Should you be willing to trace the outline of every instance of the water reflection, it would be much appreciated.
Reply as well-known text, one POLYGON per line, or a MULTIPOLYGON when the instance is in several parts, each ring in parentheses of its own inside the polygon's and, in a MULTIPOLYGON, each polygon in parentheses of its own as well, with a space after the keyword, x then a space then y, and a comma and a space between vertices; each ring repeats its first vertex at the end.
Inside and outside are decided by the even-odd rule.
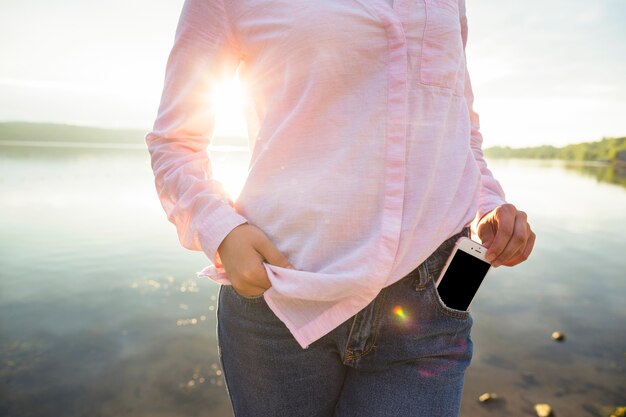
POLYGON ((105 416, 162 415, 228 415, 229 411, 216 347, 214 318, 205 314, 208 302, 215 303, 214 286, 205 282, 191 284, 191 280, 165 276, 132 280, 127 289, 116 294, 115 300, 109 300, 113 311, 105 305, 95 306, 93 301, 68 307, 70 313, 89 317, 80 331, 64 332, 61 326, 36 330, 39 315, 43 313, 63 321, 63 308, 56 300, 28 306, 28 301, 1 305, 2 325, 0 383, 0 415, 69 416, 101 415, 105 416), (194 288, 193 294, 202 296, 189 298, 189 288, 194 288), (125 314, 116 314, 115 308, 125 309, 125 314), (133 309, 127 306, 141 304, 143 308, 133 309))
POLYGON ((564 166, 569 170, 577 172, 587 176, 590 176, 601 182, 616 184, 626 188, 626 165, 603 164, 601 163, 596 164, 586 163, 565 163, 564 166))
MULTIPOLYGON (((216 334, 217 285, 196 277, 196 272, 208 265, 205 254, 183 250, 156 197, 148 156, 140 151, 53 150, 49 153, 31 149, 8 152, 0 153, 0 327, 0 415, 61 416, 232 416, 219 363, 216 334)), ((550 402, 558 415, 601 415, 602 408, 626 403, 626 336, 622 330, 626 315, 623 299, 626 290, 625 271, 626 193, 622 188, 597 185, 596 168, 578 170, 560 165, 527 161, 490 164, 511 201, 528 211, 538 235, 536 251, 525 265, 512 269, 498 268, 484 285, 474 305, 474 357, 465 388, 463 416, 490 416, 492 411, 476 399, 484 392, 498 392, 498 415, 532 414, 532 402, 550 402), (555 343, 550 336, 557 329, 568 334, 564 343, 555 343)), ((212 152, 215 172, 234 198, 245 180, 248 153, 212 152)), ((400 321, 407 321, 406 305, 391 312, 400 321)), ((621 178, 618 172, 600 178, 621 178)))

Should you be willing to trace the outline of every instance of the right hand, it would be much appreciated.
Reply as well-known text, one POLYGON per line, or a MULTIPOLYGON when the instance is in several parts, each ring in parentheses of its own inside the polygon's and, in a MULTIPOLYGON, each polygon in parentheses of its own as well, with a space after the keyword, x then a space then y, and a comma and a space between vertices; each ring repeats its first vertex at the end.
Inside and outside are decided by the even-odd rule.
POLYGON ((253 297, 261 295, 264 291, 271 287, 263 262, 267 262, 274 265, 294 269, 287 259, 270 240, 261 229, 247 223, 243 223, 234 228, 223 240, 217 250, 223 266, 232 284, 234 290, 241 295, 247 297, 253 297))

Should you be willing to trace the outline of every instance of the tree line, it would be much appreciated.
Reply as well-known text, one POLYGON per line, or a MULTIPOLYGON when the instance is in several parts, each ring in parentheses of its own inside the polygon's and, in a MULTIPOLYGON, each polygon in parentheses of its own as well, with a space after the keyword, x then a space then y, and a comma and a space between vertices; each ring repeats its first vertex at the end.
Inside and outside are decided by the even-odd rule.
POLYGON ((602 140, 594 142, 587 142, 557 147, 546 145, 534 147, 516 148, 496 146, 485 149, 485 156, 492 158, 511 158, 534 159, 559 159, 573 161, 591 161, 611 163, 626 164, 626 137, 618 138, 603 138, 602 140))

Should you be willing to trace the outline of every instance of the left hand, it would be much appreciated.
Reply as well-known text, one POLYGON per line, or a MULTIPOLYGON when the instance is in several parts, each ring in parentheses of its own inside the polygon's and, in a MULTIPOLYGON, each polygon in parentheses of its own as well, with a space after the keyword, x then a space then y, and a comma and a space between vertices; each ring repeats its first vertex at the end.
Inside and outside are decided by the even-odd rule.
POLYGON ((515 206, 511 204, 504 204, 497 207, 493 210, 485 215, 479 220, 476 231, 484 246, 488 248, 486 255, 487 260, 491 262, 492 266, 497 267, 501 265, 510 266, 516 265, 526 260, 529 256, 534 246, 536 235, 531 229, 527 221, 527 216, 525 212, 517 210, 515 206))

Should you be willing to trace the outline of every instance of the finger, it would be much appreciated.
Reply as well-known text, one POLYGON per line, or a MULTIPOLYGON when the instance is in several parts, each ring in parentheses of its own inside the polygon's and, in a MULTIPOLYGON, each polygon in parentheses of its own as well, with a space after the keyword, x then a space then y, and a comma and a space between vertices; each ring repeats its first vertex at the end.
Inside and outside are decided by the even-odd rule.
POLYGON ((490 248, 494 238, 496 229, 492 222, 486 222, 478 225, 477 234, 480 240, 481 244, 487 248, 490 248))
POLYGON ((238 284, 232 283, 232 285, 236 292, 243 296, 248 297, 255 297, 263 294, 269 287, 265 288, 256 286, 246 285, 242 286, 238 284))
POLYGON ((234 288, 238 290, 241 294, 248 295, 257 294, 271 287, 272 286, 263 267, 252 272, 249 271, 243 275, 235 276, 231 277, 231 282, 234 288), (263 271, 259 270, 263 269, 263 271))
POLYGON ((505 263, 504 265, 509 266, 514 266, 528 259, 534 247, 536 236, 530 229, 529 225, 529 237, 527 241, 526 245, 522 252, 516 257, 505 263))
POLYGON ((249 293, 254 292, 258 293, 271 287, 271 283, 267 277, 267 273, 263 270, 263 272, 257 271, 253 276, 249 275, 242 279, 236 281, 234 280, 230 280, 237 289, 241 289, 241 292, 245 292, 249 293))
MULTIPOLYGON (((530 231, 530 232, 526 247, 525 248, 522 255, 523 260, 529 259, 528 258, 532 252, 536 239, 536 235, 534 232, 530 231)), ((529 225, 529 230, 530 230, 530 226, 529 225)))
POLYGON ((506 247, 515 229, 515 217, 516 209, 510 203, 496 208, 494 215, 494 220, 497 224, 497 229, 487 252, 486 257, 488 261, 492 262, 499 258, 506 247))
POLYGON ((493 261, 492 265, 496 267, 507 263, 521 255, 525 248, 528 238, 529 226, 527 222, 527 215, 523 212, 518 212, 515 217, 514 230, 507 244, 499 256, 493 261))
POLYGON ((286 268, 290 268, 294 269, 293 265, 289 261, 285 255, 267 238, 266 238, 259 242, 256 248, 259 252, 265 259, 270 264, 286 268))
POLYGON ((228 253, 223 256, 223 260, 226 272, 229 278, 237 288, 248 285, 259 286, 268 286, 269 279, 267 278, 267 274, 263 265, 263 256, 255 249, 253 245, 245 244, 237 248, 236 254, 228 253))

